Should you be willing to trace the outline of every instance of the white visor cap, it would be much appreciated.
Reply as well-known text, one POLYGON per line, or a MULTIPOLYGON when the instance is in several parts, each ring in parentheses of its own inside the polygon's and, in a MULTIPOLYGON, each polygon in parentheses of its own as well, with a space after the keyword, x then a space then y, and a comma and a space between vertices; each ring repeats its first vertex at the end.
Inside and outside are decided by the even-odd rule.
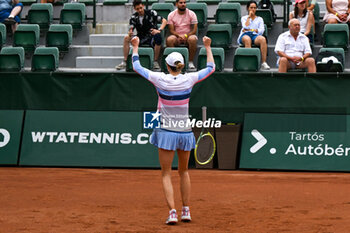
POLYGON ((178 62, 178 61, 183 64, 184 64, 184 59, 181 53, 177 52, 173 52, 171 53, 167 56, 165 60, 166 60, 166 62, 169 66, 176 67, 176 62, 178 62))

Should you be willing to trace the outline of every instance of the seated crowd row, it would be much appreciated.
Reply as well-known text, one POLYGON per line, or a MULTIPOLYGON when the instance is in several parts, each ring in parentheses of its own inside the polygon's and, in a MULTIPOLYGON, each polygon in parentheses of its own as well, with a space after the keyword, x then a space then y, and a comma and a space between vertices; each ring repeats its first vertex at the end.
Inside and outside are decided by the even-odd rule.
MULTIPOLYGON (((170 35, 166 39, 166 43, 167 47, 173 47, 181 45, 189 46, 189 70, 196 70, 193 61, 197 48, 197 23, 198 23, 196 14, 186 7, 186 0, 176 0, 176 5, 177 9, 171 12, 166 19, 162 17, 153 10, 145 10, 144 5, 141 0, 135 0, 133 4, 135 12, 130 20, 130 27, 128 35, 124 38, 124 61, 116 67, 118 70, 125 68, 127 57, 129 53, 129 44, 135 28, 137 30, 137 34, 140 38, 141 44, 154 47, 154 69, 160 69, 158 61, 162 43, 161 31, 168 25, 170 35), (159 22, 160 27, 156 26, 159 22)), ((280 72, 285 72, 291 68, 307 68, 309 72, 316 72, 315 62, 311 55, 310 43, 313 43, 313 36, 311 36, 311 29, 315 22, 312 9, 316 2, 311 2, 311 6, 308 9, 306 0, 296 0, 294 5, 295 7, 294 11, 290 13, 289 30, 279 36, 276 44, 275 51, 278 56, 277 66, 280 72)), ((237 43, 247 48, 251 47, 254 45, 259 47, 261 52, 261 70, 270 70, 270 68, 266 62, 267 50, 267 37, 263 34, 266 29, 262 18, 256 15, 258 5, 254 0, 247 3, 248 15, 241 17, 242 28, 237 43)), ((5 2, 0 4, 1 20, 6 24, 10 24, 13 30, 15 30, 20 20, 18 15, 24 6, 16 0, 0 0, 5 2)), ((331 0, 327 2, 328 14, 325 15, 325 19, 330 23, 343 22, 347 22, 348 11, 343 14, 341 10, 336 8, 340 0, 331 0), (332 13, 333 8, 339 10, 332 13), (332 7, 328 7, 330 3, 332 7)))
MULTIPOLYGON (((166 19, 161 16, 154 10, 146 10, 144 5, 141 0, 134 0, 133 5, 135 11, 130 20, 129 34, 124 37, 124 61, 115 68, 119 70, 125 69, 128 55, 129 55, 129 45, 135 29, 140 40, 140 44, 154 47, 154 69, 161 69, 158 60, 163 39, 161 33, 167 25, 170 34, 166 39, 166 47, 184 46, 188 46, 189 52, 189 62, 188 66, 189 70, 196 70, 193 62, 197 49, 198 38, 197 25, 198 23, 196 14, 191 10, 186 7, 186 0, 176 0, 176 9, 170 13, 166 19)), ((314 58, 312 58, 312 51, 310 45, 313 41, 311 33, 315 23, 312 8, 315 4, 311 1, 311 9, 307 8, 307 4, 306 0, 296 0, 294 4, 295 8, 290 14, 289 27, 289 31, 282 33, 278 38, 275 48, 275 52, 278 56, 277 65, 279 72, 287 72, 288 69, 306 69, 310 72, 316 72, 316 67, 314 58)), ((261 70, 269 70, 270 68, 266 61, 267 53, 267 39, 264 35, 265 28, 263 18, 256 15, 258 4, 254 1, 249 1, 246 6, 248 15, 241 17, 241 22, 242 28, 238 37, 237 43, 245 48, 249 48, 254 45, 260 48, 261 54, 261 70)), ((342 22, 342 16, 338 13, 333 14, 342 22)), ((335 23, 330 20, 329 23, 335 23)), ((332 0, 334 2, 340 0, 332 0)))

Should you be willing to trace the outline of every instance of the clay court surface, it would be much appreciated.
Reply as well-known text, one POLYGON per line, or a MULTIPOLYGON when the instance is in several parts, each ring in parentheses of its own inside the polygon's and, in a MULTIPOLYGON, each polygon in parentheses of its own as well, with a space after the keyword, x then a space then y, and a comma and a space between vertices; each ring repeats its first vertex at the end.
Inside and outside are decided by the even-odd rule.
MULTIPOLYGON (((174 226, 168 226, 164 224, 168 212, 161 188, 160 170, 92 169, 48 168, 21 168, 1 167, 0 172, 0 232, 62 232, 66 233, 75 232, 195 232, 203 233, 212 232, 333 232, 350 232, 350 174, 344 173, 263 172, 251 171, 190 170, 192 184, 191 213, 194 220, 190 223, 180 223, 174 226)), ((180 196, 178 186, 179 180, 175 170, 173 182, 176 186, 177 209, 181 208, 180 196)))

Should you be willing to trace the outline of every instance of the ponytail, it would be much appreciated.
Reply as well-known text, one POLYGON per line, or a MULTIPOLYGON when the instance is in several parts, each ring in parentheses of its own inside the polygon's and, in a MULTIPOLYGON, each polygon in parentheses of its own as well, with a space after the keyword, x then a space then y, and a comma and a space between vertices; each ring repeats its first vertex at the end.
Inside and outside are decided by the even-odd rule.
POLYGON ((184 67, 185 65, 180 62, 181 61, 176 61, 175 64, 177 66, 172 66, 168 65, 173 72, 177 72, 181 71, 184 67))

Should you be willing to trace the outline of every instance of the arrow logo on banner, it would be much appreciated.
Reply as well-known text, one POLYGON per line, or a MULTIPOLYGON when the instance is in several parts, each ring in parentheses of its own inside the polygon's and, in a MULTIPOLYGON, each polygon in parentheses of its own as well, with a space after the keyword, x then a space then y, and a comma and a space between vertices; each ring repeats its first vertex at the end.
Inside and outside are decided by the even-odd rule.
POLYGON ((253 136, 258 142, 251 147, 250 150, 251 153, 255 153, 263 147, 267 142, 266 138, 257 130, 255 129, 251 131, 252 136, 253 136))

